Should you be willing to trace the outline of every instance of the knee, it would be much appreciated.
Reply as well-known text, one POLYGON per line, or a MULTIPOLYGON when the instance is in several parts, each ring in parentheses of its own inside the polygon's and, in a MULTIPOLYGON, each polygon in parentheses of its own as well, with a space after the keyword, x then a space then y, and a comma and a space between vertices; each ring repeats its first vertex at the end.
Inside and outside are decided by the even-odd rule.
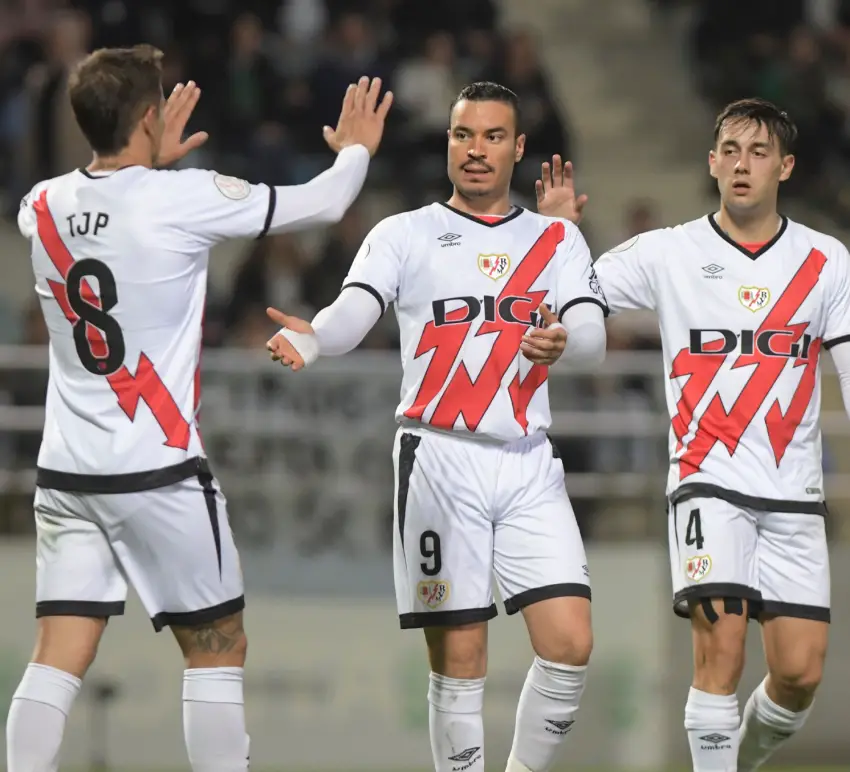
POLYGON ((573 628, 568 631, 553 631, 549 636, 538 636, 533 645, 535 652, 542 660, 558 664, 579 667, 586 666, 589 662, 593 647, 593 640, 592 629, 589 627, 579 630, 573 628))
POLYGON ((811 700, 822 681, 824 658, 816 654, 812 654, 795 661, 784 662, 777 666, 770 668, 770 691, 774 691, 779 703, 783 705, 807 705, 811 700))
POLYGON ((426 628, 425 633, 430 665, 433 673, 455 679, 478 679, 485 676, 487 664, 486 631, 486 622, 454 628, 426 628))
POLYGON ((567 666, 582 667, 588 665, 593 647, 593 638, 590 607, 589 601, 583 598, 555 598, 526 607, 523 611, 533 648, 538 657, 545 661, 567 666))

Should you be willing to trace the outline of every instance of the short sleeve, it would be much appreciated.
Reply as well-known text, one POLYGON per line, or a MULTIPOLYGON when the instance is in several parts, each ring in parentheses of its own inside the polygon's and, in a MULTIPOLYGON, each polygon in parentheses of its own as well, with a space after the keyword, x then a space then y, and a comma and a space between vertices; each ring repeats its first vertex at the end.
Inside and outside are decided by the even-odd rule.
POLYGON ((654 289, 652 258, 649 247, 652 241, 651 233, 636 236, 603 254, 593 265, 603 288, 611 314, 625 310, 643 309, 656 310, 656 301, 654 289))
POLYGON ((343 285, 343 289, 357 286, 373 295, 381 307, 381 313, 384 313, 388 305, 396 300, 400 283, 403 260, 406 249, 407 237, 403 218, 395 216, 379 222, 367 236, 356 256, 343 285))
POLYGON ((154 195, 162 195, 161 204, 166 207, 163 217, 192 240, 205 247, 233 238, 259 238, 269 230, 276 204, 276 190, 268 185, 253 185, 241 179, 220 174, 214 171, 194 169, 176 171, 161 171, 156 174, 154 195))
POLYGON ((834 262, 835 268, 828 283, 828 296, 826 318, 823 347, 828 349, 836 345, 850 341, 850 253, 840 244, 835 251, 834 256, 830 262, 834 262))
POLYGON ((24 238, 31 240, 37 231, 37 219, 33 205, 36 201, 44 185, 40 184, 32 189, 33 190, 21 199, 17 220, 18 227, 21 234, 24 238))
POLYGON ((556 295, 558 320, 562 320, 565 313, 568 309, 580 303, 592 303, 598 305, 607 317, 608 311, 607 302, 603 288, 593 267, 591 255, 587 243, 578 228, 568 223, 566 236, 559 247, 559 265, 556 295))

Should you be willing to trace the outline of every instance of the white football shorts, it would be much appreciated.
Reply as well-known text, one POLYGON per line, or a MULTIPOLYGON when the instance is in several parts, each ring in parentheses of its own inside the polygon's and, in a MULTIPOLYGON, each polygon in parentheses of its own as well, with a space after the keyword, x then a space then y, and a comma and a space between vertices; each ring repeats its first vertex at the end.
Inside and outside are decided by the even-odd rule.
POLYGON ((123 614, 129 581, 137 592, 157 631, 166 626, 190 626, 208 624, 244 609, 242 570, 226 512, 226 501, 211 473, 203 472, 170 485, 149 490, 121 493, 84 493, 37 487, 34 502, 37 533, 37 617, 64 615, 106 617, 123 614))
POLYGON ((492 592, 493 573, 509 616, 538 601, 564 596, 591 597, 586 556, 577 524, 565 487, 563 465, 549 439, 543 433, 502 445, 429 430, 401 428, 397 435, 393 453, 396 485, 394 531, 394 577, 401 628, 460 625, 491 620, 497 613, 492 592))
POLYGON ((765 614, 830 622, 830 582, 829 559, 824 517, 816 514, 765 511, 735 504, 719 498, 688 498, 669 507, 669 541, 675 612, 682 617, 689 617, 688 602, 701 599, 732 598, 749 600, 750 617, 765 614))

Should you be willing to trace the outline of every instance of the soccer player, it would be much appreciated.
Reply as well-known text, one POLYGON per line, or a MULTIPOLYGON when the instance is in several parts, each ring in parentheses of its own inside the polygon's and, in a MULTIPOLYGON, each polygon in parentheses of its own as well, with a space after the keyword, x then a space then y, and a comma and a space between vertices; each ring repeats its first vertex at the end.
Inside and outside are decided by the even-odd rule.
POLYGON ((389 217, 376 225, 360 248, 338 299, 308 323, 270 309, 270 316, 285 328, 268 343, 273 357, 298 371, 322 355, 339 355, 354 349, 391 303, 395 304, 401 332, 403 376, 395 446, 396 496, 394 546, 395 587, 401 628, 424 628, 431 669, 428 697, 431 744, 435 771, 484 770, 482 712, 486 662, 487 622, 497 614, 490 587, 494 571, 508 615, 522 611, 536 655, 520 698, 509 772, 544 772, 552 767, 558 750, 576 718, 592 644, 588 571, 581 538, 565 487, 563 465, 545 433, 550 423, 547 370, 561 359, 602 360, 605 347, 604 314, 607 310, 583 236, 571 223, 510 206, 509 181, 525 147, 517 98, 512 91, 491 82, 464 87, 451 109, 448 136, 448 175, 454 187, 450 201, 389 217))
POLYGON ((31 242, 36 288, 50 336, 49 378, 44 433, 38 461, 35 513, 37 529, 37 637, 33 657, 14 696, 7 720, 7 759, 10 772, 55 771, 66 719, 110 617, 123 614, 128 581, 134 586, 157 631, 170 626, 186 660, 183 687, 185 741, 195 772, 237 772, 247 770, 249 745, 243 710, 243 667, 246 649, 242 576, 223 497, 207 463, 196 420, 200 394, 198 368, 210 246, 227 238, 247 237, 339 220, 362 188, 370 157, 378 147, 391 94, 378 105, 380 82, 364 80, 348 89, 337 128, 324 128, 325 140, 339 154, 333 167, 305 185, 290 187, 259 186, 204 170, 159 171, 205 141, 205 133, 180 140, 201 92, 192 82, 175 88, 166 104, 161 90, 161 53, 147 46, 96 51, 80 64, 68 83, 73 112, 95 155, 90 166, 38 184, 22 202, 18 227, 31 242))
MULTIPOLYGON (((695 772, 754 771, 805 724, 822 674, 830 619, 830 584, 821 457, 819 355, 829 348, 840 376, 845 407, 850 406, 850 255, 838 241, 777 214, 778 189, 794 170, 793 146, 797 131, 787 114, 766 101, 751 99, 731 103, 718 117, 708 166, 720 189, 720 211, 684 225, 652 231, 633 238, 602 256, 595 264, 612 312, 639 308, 654 309, 659 315, 670 418, 669 541, 675 612, 692 620, 695 672, 685 711, 685 721, 695 772), (747 701, 741 722, 736 691, 743 666, 747 620, 752 616, 761 622, 768 675, 747 701)), ((539 209, 579 221, 571 179, 545 171, 537 190, 539 209)))

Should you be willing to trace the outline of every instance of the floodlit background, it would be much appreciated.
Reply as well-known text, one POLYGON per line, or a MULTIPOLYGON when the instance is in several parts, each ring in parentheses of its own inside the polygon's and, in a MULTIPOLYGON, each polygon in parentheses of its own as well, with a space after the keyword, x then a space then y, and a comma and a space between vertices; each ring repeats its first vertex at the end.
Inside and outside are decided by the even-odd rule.
MULTIPOLYGON (((775 100, 792 114, 802 131, 798 167, 783 199, 784 212, 847 241, 850 213, 850 7, 848 0, 360 0, 0 0, 0 202, 7 219, 0 226, 0 707, 3 714, 30 652, 34 626, 32 493, 46 377, 45 332, 35 298, 27 247, 13 225, 18 201, 33 183, 89 162, 63 92, 68 67, 94 47, 150 42, 166 50, 166 90, 179 80, 196 79, 204 93, 193 128, 210 130, 212 141, 190 162, 262 183, 302 183, 331 163, 319 127, 334 121, 345 85, 361 74, 381 75, 396 92, 397 103, 365 193, 341 224, 332 230, 223 246, 212 260, 206 333, 203 429, 240 543, 248 591, 247 695, 254 767, 279 771, 426 770, 430 763, 425 695, 427 676, 421 633, 398 631, 392 594, 390 554, 392 417, 400 379, 395 322, 390 313, 357 353, 296 376, 268 364, 261 348, 273 330, 263 314, 268 304, 307 316, 332 301, 364 233, 382 216, 447 196, 444 155, 448 104, 462 85, 476 79, 498 80, 520 93, 527 119, 528 153, 515 178, 516 202, 529 205, 540 160, 558 151, 576 164, 579 187, 592 198, 583 230, 596 254, 644 230, 702 216, 715 205, 706 163, 715 110, 728 100, 754 94, 775 100)), ((608 361, 599 373, 556 371, 551 381, 556 436, 589 552, 597 645, 581 718, 567 745, 569 768, 661 770, 688 766, 681 712, 691 675, 689 627, 670 613, 664 491, 666 447, 662 373, 655 319, 631 316, 610 324, 608 361)), ((115 620, 69 725, 65 761, 70 768, 185 769, 180 712, 182 662, 167 632, 155 637, 136 602, 126 618, 115 620)), ((826 457, 835 584, 832 655, 813 719, 779 760, 811 771, 823 763, 850 769, 846 698, 850 683, 850 552, 842 525, 848 513, 848 428, 834 376, 825 378, 826 457)), ((521 620, 495 620, 486 711, 490 767, 500 769, 509 747, 516 701, 531 655, 521 620)), ((742 700, 762 675, 756 626, 742 700)))

